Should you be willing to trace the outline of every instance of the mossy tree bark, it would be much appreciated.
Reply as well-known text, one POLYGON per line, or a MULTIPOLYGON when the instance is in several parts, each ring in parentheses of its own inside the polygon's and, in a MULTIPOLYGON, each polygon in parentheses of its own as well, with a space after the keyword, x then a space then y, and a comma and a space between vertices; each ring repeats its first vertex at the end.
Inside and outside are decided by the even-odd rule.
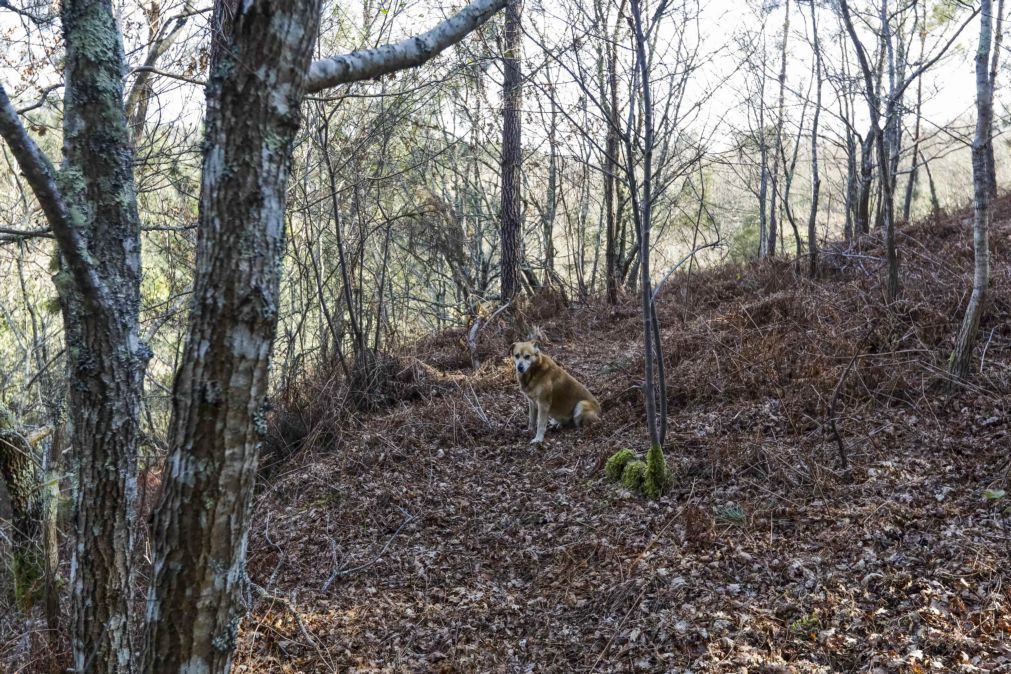
POLYGON ((65 337, 71 377, 69 396, 74 433, 73 463, 77 477, 74 517, 75 542, 71 564, 72 622, 72 664, 77 671, 132 672, 131 556, 136 485, 136 455, 143 375, 149 351, 139 340, 140 226, 133 180, 133 156, 123 104, 124 53, 110 0, 66 0, 61 11, 66 52, 65 71, 63 162, 59 181, 73 231, 80 236, 85 254, 83 260, 64 254, 70 274, 57 278, 65 319, 65 337), (81 284, 81 274, 93 274, 100 289, 81 284))
POLYGON ((300 123, 300 107, 319 19, 319 0, 297 0, 286 3, 255 3, 241 10, 222 1, 215 5, 212 61, 207 92, 207 109, 194 293, 183 364, 176 377, 170 436, 172 444, 152 533, 154 582, 148 597, 144 672, 219 672, 228 670, 242 612, 239 599, 245 571, 245 550, 258 447, 265 422, 265 399, 268 392, 268 359, 277 321, 280 262, 284 243, 284 204, 294 139, 300 123))

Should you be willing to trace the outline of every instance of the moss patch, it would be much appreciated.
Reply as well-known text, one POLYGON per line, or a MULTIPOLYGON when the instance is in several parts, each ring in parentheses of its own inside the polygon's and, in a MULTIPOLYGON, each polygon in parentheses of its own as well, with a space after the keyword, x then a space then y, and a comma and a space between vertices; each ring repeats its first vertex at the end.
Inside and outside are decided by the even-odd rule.
POLYGON ((635 453, 630 449, 619 450, 608 459, 604 468, 607 478, 612 481, 619 482, 627 489, 641 493, 652 499, 656 499, 667 493, 673 484, 673 475, 667 464, 662 449, 657 445, 653 445, 647 453, 644 461, 635 458, 635 453))
POLYGON ((634 460, 627 463, 622 474, 622 485, 626 488, 633 491, 641 491, 644 475, 647 468, 647 464, 640 460, 634 460))
POLYGON ((606 463, 604 468, 605 474, 610 480, 617 481, 621 479, 626 465, 635 458, 634 452, 630 449, 626 448, 618 451, 609 458, 606 463))
POLYGON ((644 494, 650 498, 655 499, 667 493, 674 482, 660 445, 654 444, 647 453, 645 462, 646 468, 644 473, 642 490, 644 494))

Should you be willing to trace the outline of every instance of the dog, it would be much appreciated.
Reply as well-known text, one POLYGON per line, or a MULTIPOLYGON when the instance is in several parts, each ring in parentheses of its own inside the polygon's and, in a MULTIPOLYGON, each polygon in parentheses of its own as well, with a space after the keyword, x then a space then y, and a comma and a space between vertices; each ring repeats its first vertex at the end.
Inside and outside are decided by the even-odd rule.
POLYGON ((543 442, 549 417, 562 425, 573 424, 578 427, 596 422, 601 414, 601 405, 586 387, 569 374, 549 356, 541 352, 539 341, 521 341, 513 344, 511 348, 518 383, 528 402, 528 430, 537 430, 531 444, 543 442))

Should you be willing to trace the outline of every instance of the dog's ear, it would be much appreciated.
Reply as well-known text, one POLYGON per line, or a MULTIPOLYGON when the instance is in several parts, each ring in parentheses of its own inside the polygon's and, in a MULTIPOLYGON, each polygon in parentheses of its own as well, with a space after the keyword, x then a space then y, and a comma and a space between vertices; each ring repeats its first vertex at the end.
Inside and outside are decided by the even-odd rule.
POLYGON ((518 342, 515 342, 511 344, 509 348, 509 355, 513 355, 515 347, 518 342))
POLYGON ((533 340, 532 344, 533 344, 535 351, 539 353, 541 349, 542 344, 541 344, 540 340, 533 340))

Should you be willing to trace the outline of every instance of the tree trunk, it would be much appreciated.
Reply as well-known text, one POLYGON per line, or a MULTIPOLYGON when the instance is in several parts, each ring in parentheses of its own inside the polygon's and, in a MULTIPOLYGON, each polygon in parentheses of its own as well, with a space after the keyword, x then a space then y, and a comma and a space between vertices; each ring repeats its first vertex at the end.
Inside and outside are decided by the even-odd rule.
POLYGON ((295 0, 287 3, 252 3, 238 9, 218 1, 213 18, 214 35, 207 101, 195 282, 184 359, 175 381, 170 436, 172 447, 166 465, 163 490, 153 523, 153 586, 148 596, 144 672, 227 672, 241 616, 240 590, 244 581, 246 540, 259 443, 265 428, 269 357, 277 321, 280 262, 283 251, 285 194, 311 53, 318 30, 319 0, 295 0))
POLYGON ((778 77, 779 90, 778 94, 776 128, 776 146, 774 150, 774 156, 771 179, 771 187, 772 191, 771 200, 767 250, 769 255, 776 256, 777 226, 778 215, 777 207, 779 168, 779 159, 783 152, 783 133, 784 121, 787 50, 790 20, 790 1, 786 0, 780 58, 780 69, 778 77))
MULTIPOLYGON (((976 97, 977 119, 972 148, 972 158, 974 193, 974 220, 973 235, 975 260, 972 293, 950 358, 949 369, 952 376, 964 380, 969 375, 969 366, 987 294, 989 271, 988 227, 990 218, 991 186, 988 151, 991 144, 993 113, 993 82, 988 71, 992 38, 992 0, 982 0, 980 32, 978 48, 976 55, 976 97)), ((994 55, 994 67, 998 60, 994 55)))
POLYGON ((921 163, 927 175, 931 206, 931 212, 932 216, 936 216, 940 214, 941 208, 935 182, 930 169, 929 165, 921 150, 920 157, 921 163))
POLYGON ((817 3, 813 1, 811 9, 811 21, 815 62, 816 95, 811 134, 811 175, 812 193, 808 224, 809 276, 815 278, 817 271, 818 244, 816 227, 821 180, 820 182, 818 159, 818 137, 819 121, 822 97, 822 65, 816 14, 817 3))
POLYGON ((62 18, 66 48, 65 71, 63 164, 60 180, 73 228, 79 233, 88 252, 89 265, 108 293, 101 298, 78 282, 78 274, 56 279, 65 313, 65 335, 71 375, 70 404, 77 483, 74 520, 76 538, 71 565, 72 621, 72 659, 77 672, 132 672, 131 564, 136 488, 136 455, 143 375, 150 352, 139 340, 140 230, 133 179, 133 155, 123 103, 124 54, 112 4, 109 0, 64 0, 62 18))
POLYGON ((547 287, 553 285, 555 275, 554 226, 557 210, 557 191, 558 177, 557 162, 558 144, 557 139, 558 113, 557 104, 554 96, 549 96, 550 113, 549 131, 548 135, 549 153, 547 175, 547 188, 545 209, 542 215, 543 241, 544 251, 544 271, 542 285, 547 287))
POLYGON ((872 176, 874 145, 876 138, 875 128, 871 128, 861 140, 860 178, 857 183, 857 193, 854 217, 854 235, 857 237, 870 232, 870 200, 872 185, 872 176))
POLYGON ((768 202, 769 178, 768 145, 765 129, 765 98, 764 94, 765 80, 764 76, 760 78, 759 95, 758 133, 760 172, 758 201, 759 199, 759 257, 765 257, 769 255, 769 230, 767 206, 768 202))
POLYGON ((619 143, 619 121, 617 105, 617 50, 614 44, 608 43, 606 47, 607 55, 607 94, 609 101, 606 105, 607 129, 605 142, 604 205, 606 221, 605 263, 606 271, 606 291, 608 304, 617 304, 618 268, 619 255, 617 248, 618 244, 616 191, 619 143))
POLYGON ((508 0, 505 13, 503 68, 504 72, 502 105, 503 123, 501 170, 501 203, 500 226, 501 252, 501 300, 508 303, 519 291, 519 273, 521 198, 521 114, 522 96, 521 41, 522 37, 521 20, 522 0, 508 0))
MULTIPOLYGON (((989 84, 991 95, 995 89, 995 82, 998 71, 998 66, 1002 40, 1004 12, 1004 0, 998 0, 996 14, 996 18, 994 23, 992 56, 989 74, 989 84)), ((991 200, 997 197, 996 170, 992 134, 987 141, 986 153, 988 186, 991 200)))
POLYGON ((38 458, 34 449, 19 429, 14 414, 0 401, 0 479, 6 484, 11 510, 14 595, 16 606, 22 611, 28 612, 42 594, 45 577, 45 566, 41 536, 42 530, 42 520, 41 477, 38 458))
MULTIPOLYGON (((908 222, 910 217, 912 204, 918 172, 918 161, 920 138, 920 132, 922 116, 922 78, 920 78, 917 85, 916 108, 911 157, 911 163, 904 196, 902 215, 903 221, 908 222)), ((926 31, 922 29, 921 34, 920 53, 923 54, 926 31)))
MULTIPOLYGON (((636 170, 630 134, 625 137, 627 171, 633 205, 639 232, 639 259, 641 306, 642 311, 644 342, 644 393, 647 429, 651 447, 662 447, 663 439, 658 421, 658 405, 655 381, 657 364, 662 368, 662 361, 655 361, 657 346, 654 341, 658 332, 653 308, 652 287, 650 272, 650 238, 652 203, 652 158, 654 139, 652 99, 646 48, 646 38, 642 26, 640 0, 630 0, 636 55, 636 65, 643 107, 642 182, 641 194, 636 184, 636 170)), ((628 129, 634 128, 631 122, 634 106, 630 105, 628 129)))
MULTIPOLYGON (((895 249, 892 194, 889 171, 889 160, 881 127, 880 98, 876 91, 872 72, 862 45, 853 26, 847 1, 843 0, 840 6, 847 31, 854 45, 865 81, 867 103, 871 124, 870 134, 875 146, 881 186, 883 224, 885 231, 886 257, 887 263, 886 300, 890 303, 896 299, 898 292, 898 263, 895 249)), ((895 112, 893 98, 889 97, 886 109, 885 120, 890 119, 895 112)), ((887 15, 882 5, 881 19, 883 33, 888 34, 887 15)), ((869 196, 866 189, 861 196, 864 200, 869 196)), ((869 187, 869 179, 865 186, 869 187)), ((867 150, 865 142, 865 154, 867 150)))
MULTIPOLYGON (((872 117, 874 127, 879 130, 877 134, 877 144, 882 203, 881 204, 885 236, 887 272, 886 289, 886 298, 889 303, 897 298, 899 289, 898 272, 898 262, 895 242, 894 219, 894 184, 892 169, 892 158, 889 154, 889 148, 897 152, 898 136, 897 122, 898 110, 898 102, 903 92, 895 89, 893 68, 889 67, 890 86, 886 104, 885 119, 886 128, 883 133, 880 129, 880 122, 877 118, 878 105, 875 101, 872 117)), ((891 33, 887 1, 882 0, 880 14, 882 38, 889 55, 889 63, 893 63, 891 33)), ((899 161, 896 155, 895 162, 899 161)))

